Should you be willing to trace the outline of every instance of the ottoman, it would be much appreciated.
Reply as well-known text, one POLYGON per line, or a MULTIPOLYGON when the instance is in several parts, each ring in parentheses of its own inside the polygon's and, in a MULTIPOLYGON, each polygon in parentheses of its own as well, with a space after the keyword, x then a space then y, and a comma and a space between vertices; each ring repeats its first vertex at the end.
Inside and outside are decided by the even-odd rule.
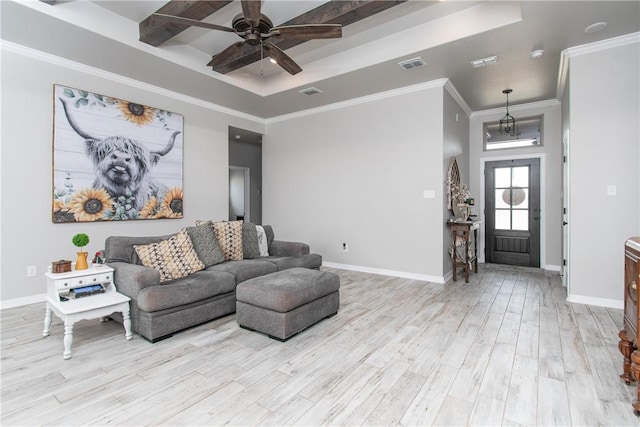
POLYGON ((339 276, 333 273, 303 268, 293 268, 284 270, 247 280, 237 285, 236 292, 236 317, 240 327, 264 333, 273 338, 283 341, 323 319, 337 314, 339 306, 339 293, 340 281, 339 276))

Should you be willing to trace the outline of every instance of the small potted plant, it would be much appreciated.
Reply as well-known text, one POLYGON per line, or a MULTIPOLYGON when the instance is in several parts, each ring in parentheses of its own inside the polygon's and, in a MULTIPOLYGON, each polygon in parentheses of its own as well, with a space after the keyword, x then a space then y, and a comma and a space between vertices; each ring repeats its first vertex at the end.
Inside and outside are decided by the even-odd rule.
POLYGON ((88 253, 82 250, 88 244, 90 240, 87 234, 80 233, 73 236, 72 242, 75 246, 80 248, 80 252, 77 252, 77 258, 75 268, 77 270, 83 270, 88 268, 87 257, 88 253))

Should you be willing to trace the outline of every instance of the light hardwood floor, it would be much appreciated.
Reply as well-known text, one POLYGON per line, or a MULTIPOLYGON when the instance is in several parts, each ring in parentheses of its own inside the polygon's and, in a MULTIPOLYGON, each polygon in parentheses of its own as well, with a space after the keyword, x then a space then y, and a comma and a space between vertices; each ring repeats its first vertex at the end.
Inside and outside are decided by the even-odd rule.
POLYGON ((63 361, 63 324, 55 317, 50 337, 42 338, 44 303, 1 311, 1 425, 387 425, 640 425, 631 408, 634 387, 619 381, 623 361, 617 346, 623 311, 565 302, 565 291, 557 275, 530 269, 480 264, 480 273, 471 277, 471 282, 440 284, 324 268, 341 275, 341 307, 337 316, 324 320, 284 343, 239 328, 233 315, 196 327, 153 345, 136 335, 132 341, 125 341, 123 328, 116 322, 83 321, 75 325, 72 360, 63 361))

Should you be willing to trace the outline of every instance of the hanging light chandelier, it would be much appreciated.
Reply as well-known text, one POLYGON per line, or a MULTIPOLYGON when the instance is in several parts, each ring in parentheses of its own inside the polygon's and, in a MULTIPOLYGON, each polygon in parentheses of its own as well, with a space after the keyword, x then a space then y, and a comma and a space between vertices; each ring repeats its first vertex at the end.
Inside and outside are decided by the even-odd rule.
POLYGON ((509 114, 509 94, 512 93, 512 89, 506 89, 502 91, 506 96, 506 114, 500 119, 499 126, 499 130, 500 134, 515 134, 515 118, 509 114))

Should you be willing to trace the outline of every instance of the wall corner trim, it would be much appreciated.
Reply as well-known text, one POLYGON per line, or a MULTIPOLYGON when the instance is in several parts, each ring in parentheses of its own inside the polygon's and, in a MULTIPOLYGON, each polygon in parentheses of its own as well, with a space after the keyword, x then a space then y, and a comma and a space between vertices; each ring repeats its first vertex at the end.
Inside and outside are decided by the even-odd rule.
POLYGON ((624 309, 624 302, 621 300, 608 299, 595 297, 586 296, 573 294, 569 294, 566 299, 567 302, 574 303, 604 307, 619 309, 624 309))
POLYGON ((361 272, 381 275, 395 277, 405 278, 423 281, 427 282, 443 284, 446 283, 445 278, 441 276, 434 276, 416 273, 396 271, 394 270, 381 269, 369 267, 344 264, 329 262, 323 262, 323 266, 344 270, 361 272))
POLYGON ((24 306, 32 304, 40 303, 44 303, 46 300, 46 294, 37 294, 39 295, 34 295, 26 297, 19 298, 8 300, 0 301, 0 310, 24 306))

